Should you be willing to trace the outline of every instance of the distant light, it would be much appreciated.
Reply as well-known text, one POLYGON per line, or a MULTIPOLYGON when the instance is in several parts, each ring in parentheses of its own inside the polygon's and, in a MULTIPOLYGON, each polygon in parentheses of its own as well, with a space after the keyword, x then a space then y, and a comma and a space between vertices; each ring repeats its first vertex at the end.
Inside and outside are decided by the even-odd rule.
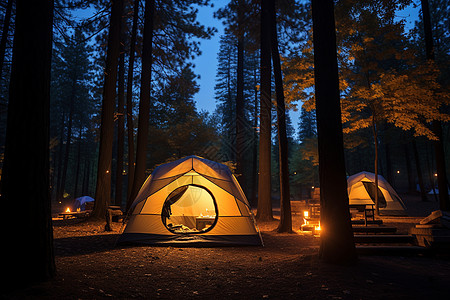
POLYGON ((109 170, 106 170, 107 175, 109 172, 109 170))
POLYGON ((435 173, 434 176, 437 177, 438 175, 439 174, 435 173))
POLYGON ((295 171, 294 174, 295 175, 298 173, 295 171))
POLYGON ((313 189, 314 189, 314 186, 310 187, 313 189))
POLYGON ((400 174, 400 170, 397 170, 397 174, 400 174))
POLYGON ((304 211, 303 213, 305 218, 308 218, 309 216, 309 211, 304 211))
POLYGON ((71 212, 69 207, 68 206, 65 212, 70 213, 71 212))

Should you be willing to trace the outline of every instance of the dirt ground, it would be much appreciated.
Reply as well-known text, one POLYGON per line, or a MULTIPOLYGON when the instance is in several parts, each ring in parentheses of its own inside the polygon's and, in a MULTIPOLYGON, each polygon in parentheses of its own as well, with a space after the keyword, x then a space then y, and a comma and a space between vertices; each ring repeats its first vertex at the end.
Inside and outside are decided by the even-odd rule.
MULTIPOLYGON (((53 280, 2 296, 6 299, 151 299, 310 299, 422 299, 448 298, 450 282, 450 256, 407 255, 401 256, 360 256, 356 265, 347 267, 324 264, 318 258, 319 239, 308 233, 278 234, 273 231, 277 225, 277 221, 258 224, 264 241, 264 247, 214 247, 116 246, 115 243, 120 233, 121 223, 113 223, 113 232, 104 232, 104 222, 74 220, 54 220, 54 229, 57 275, 53 280)), ((436 203, 421 203, 415 197, 407 201, 409 217, 383 217, 386 224, 397 226, 401 233, 406 231, 423 217, 436 208, 436 203)), ((301 215, 294 215, 293 220, 295 230, 300 229, 301 215)))

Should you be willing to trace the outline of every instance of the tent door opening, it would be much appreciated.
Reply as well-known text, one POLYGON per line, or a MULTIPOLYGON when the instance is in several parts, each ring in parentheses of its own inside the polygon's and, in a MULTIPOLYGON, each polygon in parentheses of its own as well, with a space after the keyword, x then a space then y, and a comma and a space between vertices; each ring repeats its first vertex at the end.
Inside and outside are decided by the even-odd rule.
POLYGON ((168 230, 174 233, 180 234, 199 233, 206 232, 212 229, 217 222, 217 205, 214 196, 209 190, 202 186, 192 184, 179 187, 169 194, 164 203, 161 214, 163 223, 168 230))
POLYGON ((385 208, 387 204, 383 194, 379 187, 377 188, 373 182, 368 182, 364 181, 362 182, 365 188, 373 202, 375 203, 375 192, 377 189, 378 195, 379 208, 385 208))

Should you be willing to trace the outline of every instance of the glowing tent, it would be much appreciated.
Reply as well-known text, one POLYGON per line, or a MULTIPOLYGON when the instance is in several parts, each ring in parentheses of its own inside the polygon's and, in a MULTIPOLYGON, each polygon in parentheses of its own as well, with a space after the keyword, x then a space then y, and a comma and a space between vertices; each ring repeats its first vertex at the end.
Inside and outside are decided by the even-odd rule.
MULTIPOLYGON (((347 182, 349 201, 350 205, 355 204, 355 205, 360 204, 373 205, 375 201, 375 174, 368 172, 361 172, 347 178, 347 182)), ((392 187, 382 175, 378 175, 378 195, 380 212, 399 211, 404 211, 405 207, 401 199, 392 187)))
POLYGON ((129 220, 117 243, 131 243, 135 242, 150 244, 173 243, 203 243, 245 245, 262 245, 262 240, 251 212, 249 204, 235 177, 225 165, 195 156, 189 156, 173 162, 161 165, 155 169, 142 186, 130 209, 129 220))
POLYGON ((94 202, 95 201, 92 197, 86 196, 81 196, 83 197, 76 198, 73 203, 73 206, 72 211, 74 211, 79 208, 80 208, 81 211, 84 211, 86 208, 86 203, 90 202, 94 202))

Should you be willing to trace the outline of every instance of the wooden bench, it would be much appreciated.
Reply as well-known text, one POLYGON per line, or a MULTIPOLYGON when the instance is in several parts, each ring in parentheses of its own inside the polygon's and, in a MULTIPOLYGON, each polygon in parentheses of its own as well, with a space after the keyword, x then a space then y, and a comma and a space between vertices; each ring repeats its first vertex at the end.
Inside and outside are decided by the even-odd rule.
POLYGON ((75 218, 84 218, 90 215, 90 211, 83 211, 77 212, 77 211, 75 212, 64 212, 59 214, 59 216, 62 216, 64 220, 72 217, 75 218))
POLYGON ((113 220, 113 216, 118 221, 122 218, 123 220, 124 215, 120 207, 121 206, 109 206, 106 213, 107 215, 106 220, 105 231, 112 231, 111 224, 113 220))

